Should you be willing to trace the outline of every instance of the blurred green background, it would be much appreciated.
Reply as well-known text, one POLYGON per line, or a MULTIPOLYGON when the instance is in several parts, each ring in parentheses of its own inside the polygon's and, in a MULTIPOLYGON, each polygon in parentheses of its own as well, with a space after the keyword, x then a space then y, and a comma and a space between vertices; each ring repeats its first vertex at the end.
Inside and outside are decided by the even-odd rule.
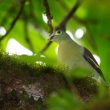
MULTIPOLYGON (((76 12, 68 23, 67 26, 67 32, 72 35, 75 40, 79 43, 83 45, 87 48, 94 54, 98 56, 101 68, 107 81, 110 82, 110 77, 109 73, 110 69, 110 5, 110 1, 108 0, 81 0, 81 4, 76 12)), ((57 60, 56 51, 57 45, 56 43, 52 43, 52 45, 42 54, 46 57, 36 55, 46 44, 48 41, 49 35, 48 31, 48 27, 46 23, 45 13, 45 9, 43 5, 43 0, 26 0, 24 8, 22 14, 16 23, 14 27, 8 35, 7 37, 0 42, 0 47, 2 51, 6 51, 11 54, 10 50, 15 46, 15 50, 19 50, 18 49, 15 44, 15 43, 11 42, 12 48, 11 46, 9 50, 9 42, 15 40, 18 42, 30 52, 31 56, 29 56, 25 53, 21 53, 20 55, 22 55, 19 59, 28 62, 35 63, 35 61, 42 61, 52 65, 56 65, 57 64, 57 60)), ((11 24, 11 23, 17 14, 20 8, 22 0, 0 0, 0 37, 8 30, 11 24)), ((67 14, 72 7, 76 2, 76 0, 48 0, 52 17, 53 17, 52 22, 52 23, 54 27, 58 25, 67 14)))

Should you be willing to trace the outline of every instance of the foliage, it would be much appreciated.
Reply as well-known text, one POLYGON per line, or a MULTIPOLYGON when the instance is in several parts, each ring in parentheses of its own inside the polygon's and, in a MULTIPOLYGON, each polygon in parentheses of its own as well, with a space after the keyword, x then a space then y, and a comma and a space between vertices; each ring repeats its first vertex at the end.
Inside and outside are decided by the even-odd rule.
MULTIPOLYGON (((43 20, 43 15, 46 15, 46 11, 44 3, 43 4, 44 0, 17 0, 19 1, 13 0, 0 0, 0 28, 3 27, 5 28, 7 33, 9 30, 9 33, 5 36, 0 33, 0 46, 1 50, 6 51, 7 45, 9 40, 12 38, 16 39, 17 41, 25 47, 33 52, 32 56, 23 55, 19 56, 15 56, 19 61, 34 65, 36 61, 37 62, 44 62, 40 65, 44 64, 54 66, 58 65, 58 64, 56 56, 56 52, 57 44, 53 43, 43 52, 40 54, 41 51, 45 46, 48 42, 49 34, 53 33, 51 32, 52 28, 50 29, 49 23, 46 23, 44 19, 43 20), (43 55, 44 57, 41 56, 43 55)), ((108 0, 78 0, 81 2, 77 10, 76 11, 66 23, 66 30, 67 30, 73 34, 75 40, 86 47, 90 50, 92 51, 92 53, 96 54, 100 57, 101 61, 101 62, 100 66, 106 79, 109 84, 110 82, 110 74, 109 76, 110 68, 110 57, 109 59, 110 51, 110 47, 109 49, 110 43, 110 13, 109 15, 110 5, 109 7, 110 1, 108 0), (78 39, 75 33, 76 33, 77 29, 85 29, 84 34, 82 38, 78 39)), ((75 6, 77 0, 48 0, 48 3, 50 11, 51 16, 50 21, 52 21, 52 25, 53 27, 57 27, 69 12, 73 6, 75 6)), ((84 108, 84 105, 82 106, 82 103, 78 102, 75 97, 71 95, 72 94, 66 91, 62 91, 58 93, 60 94, 54 96, 54 98, 50 98, 49 100, 50 110, 62 110, 66 109, 71 110, 73 109, 73 106, 77 108, 73 110, 80 110, 80 107, 84 108), (77 104, 80 104, 81 106, 78 108, 77 104), (59 106, 54 106, 57 105, 59 106)), ((76 74, 77 73, 83 70, 78 70, 80 71, 76 71, 76 74)), ((103 92, 103 88, 99 90, 103 92)), ((97 99, 96 104, 99 100, 97 99)), ((89 107, 85 109, 90 109, 89 107)), ((105 99, 105 97, 101 99, 105 99)), ((102 104, 103 100, 101 100, 102 104)), ((110 102, 109 100, 106 102, 110 102)), ((91 103, 90 106, 92 105, 91 103)), ((95 105, 94 103, 93 106, 95 105)), ((92 110, 92 106, 91 109, 92 110)))
POLYGON ((72 110, 72 109, 76 110, 80 110, 83 105, 82 102, 80 102, 76 96, 72 94, 71 95, 68 91, 62 90, 61 89, 57 95, 57 93, 53 93, 49 99, 48 102, 49 106, 49 110, 72 110))
MULTIPOLYGON (((84 0, 80 1, 82 2, 79 8, 76 12, 74 16, 72 18, 68 23, 67 28, 67 30, 71 31, 74 36, 75 31, 79 28, 84 27, 86 28, 86 32, 83 38, 79 40, 77 39, 81 43, 88 48, 94 53, 100 56, 101 62, 101 67, 108 82, 110 81, 109 74, 109 56, 110 52, 109 47, 109 23, 110 25, 109 17, 110 19, 109 12, 109 0, 101 0, 103 1, 97 0, 84 0)), ((45 10, 45 9, 43 5, 43 0, 26 0, 25 4, 24 9, 21 16, 16 23, 13 29, 12 30, 5 39, 1 41, 1 48, 6 51, 6 47, 8 42, 10 38, 14 38, 24 46, 27 48, 31 49, 34 53, 38 53, 46 44, 48 35, 48 31, 47 26, 43 19, 42 15, 44 14, 45 10), (25 25, 27 25, 27 28, 26 26, 28 32, 26 32, 25 25)), ((6 28, 7 31, 10 26, 10 24, 13 20, 19 10, 21 4, 19 1, 15 2, 15 0, 11 0, 10 2, 7 0, 1 0, 0 9, 1 16, 0 19, 0 25, 6 28)), ((71 0, 68 2, 65 0, 48 0, 51 12, 53 18, 53 22, 54 26, 58 25, 58 24, 65 16, 74 4, 75 4, 76 0, 71 0)), ((54 60, 56 60, 56 54, 55 52, 56 44, 53 43, 44 54, 45 54, 47 58, 51 58, 50 57, 54 60)))

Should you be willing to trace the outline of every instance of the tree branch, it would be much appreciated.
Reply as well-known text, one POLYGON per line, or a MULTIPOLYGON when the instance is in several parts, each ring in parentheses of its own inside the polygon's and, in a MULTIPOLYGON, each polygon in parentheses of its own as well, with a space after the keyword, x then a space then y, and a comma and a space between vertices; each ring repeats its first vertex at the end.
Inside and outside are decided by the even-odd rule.
MULTIPOLYGON (((96 24, 98 21, 94 19, 89 20, 85 20, 81 19, 74 15, 72 15, 72 19, 79 23, 80 23, 84 25, 89 24, 89 23, 96 24)), ((69 10, 66 4, 61 0, 56 0, 65 11, 68 11, 69 10)))
POLYGON ((39 53, 38 51, 38 54, 42 54, 47 50, 50 45, 51 45, 52 41, 48 41, 46 45, 44 47, 39 53))
MULTIPOLYGON (((77 0, 76 4, 74 5, 70 11, 61 22, 55 29, 58 30, 56 29, 61 29, 65 30, 65 27, 67 23, 70 19, 74 13, 75 13, 78 8, 80 4, 80 0, 77 0)), ((44 5, 46 9, 46 13, 48 20, 48 25, 50 29, 50 33, 54 32, 53 31, 53 28, 51 24, 52 24, 51 21, 52 17, 51 17, 50 13, 49 9, 50 11, 49 6, 47 0, 44 0, 45 4, 44 2, 45 5, 44 5)), ((51 45, 52 41, 48 41, 48 42, 45 46, 39 53, 40 54, 41 54, 46 51, 49 46, 51 45)))
POLYGON ((0 41, 1 41, 5 38, 6 38, 7 35, 11 32, 17 21, 22 13, 24 8, 25 0, 24 0, 21 2, 21 6, 19 11, 18 12, 18 13, 13 20, 8 30, 7 30, 6 34, 0 37, 0 41))
POLYGON ((76 11, 78 8, 80 4, 80 0, 77 0, 76 4, 75 4, 69 12, 64 18, 61 22, 56 28, 56 30, 59 29, 65 30, 66 25, 67 23, 76 11))
POLYGON ((47 17, 48 22, 47 20, 47 22, 49 30, 49 33, 52 34, 53 30, 52 22, 51 19, 52 21, 52 16, 51 15, 49 6, 48 1, 49 0, 44 0, 43 2, 45 9, 45 13, 47 17))
MULTIPOLYGON (((45 13, 47 17, 48 22, 47 20, 47 22, 49 31, 49 34, 52 34, 53 30, 52 22, 51 19, 52 21, 52 16, 51 15, 49 6, 48 1, 49 0, 44 0, 43 2, 45 9, 45 13)), ((51 45, 52 41, 51 41, 47 42, 47 43, 43 49, 38 53, 41 54, 46 51, 49 46, 51 45)))

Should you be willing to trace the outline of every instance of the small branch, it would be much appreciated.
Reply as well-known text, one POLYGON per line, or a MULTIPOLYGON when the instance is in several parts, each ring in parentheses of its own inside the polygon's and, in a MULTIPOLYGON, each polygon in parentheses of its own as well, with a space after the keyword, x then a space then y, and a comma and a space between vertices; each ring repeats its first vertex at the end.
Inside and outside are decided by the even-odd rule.
POLYGON ((71 10, 69 12, 61 22, 56 28, 56 30, 59 29, 65 30, 65 27, 67 23, 76 11, 80 5, 80 0, 77 0, 76 5, 75 3, 75 7, 74 5, 71 10))
MULTIPOLYGON (((88 31, 89 36, 92 36, 89 28, 89 24, 97 24, 99 22, 95 19, 90 19, 92 20, 88 19, 90 20, 85 20, 81 19, 74 15, 73 14, 72 19, 81 24, 85 26, 88 31)), ((66 4, 61 0, 56 0, 65 11, 68 11, 69 10, 66 4)), ((88 40, 90 40, 90 43, 92 47, 96 50, 97 49, 96 46, 95 42, 93 38, 94 37, 88 37, 88 40)))
MULTIPOLYGON (((49 6, 48 1, 49 0, 44 0, 43 2, 45 9, 45 13, 47 17, 48 21, 47 22, 49 30, 49 34, 52 34, 53 30, 52 22, 51 19, 52 21, 52 16, 51 15, 49 6)), ((40 54, 41 54, 46 51, 49 46, 50 46, 52 42, 50 40, 45 46, 39 53, 40 54)))
MULTIPOLYGON (((61 29, 65 30, 65 26, 72 16, 76 11, 78 8, 80 4, 80 0, 78 0, 75 5, 76 6, 73 6, 69 13, 68 13, 66 17, 65 15, 65 17, 61 22, 55 29, 58 30, 56 29, 61 29)), ((50 29, 50 33, 54 32, 53 31, 53 29, 51 21, 52 17, 51 17, 50 13, 49 9, 50 11, 49 6, 47 0, 44 0, 44 5, 46 9, 46 13, 48 20, 48 25, 50 29)), ((51 45, 52 41, 48 41, 48 42, 45 46, 39 53, 40 54, 41 54, 47 50, 50 45, 51 45)))
POLYGON ((48 49, 52 42, 53 41, 48 41, 46 45, 44 47, 39 53, 38 51, 38 54, 42 54, 48 49))
POLYGON ((11 32, 17 21, 22 13, 24 8, 25 0, 24 0, 21 2, 21 6, 20 9, 18 13, 13 20, 10 26, 5 35, 4 35, 0 37, 0 41, 1 41, 5 38, 6 38, 7 35, 11 32))
MULTIPOLYGON (((84 25, 88 24, 92 23, 90 24, 94 24, 98 23, 98 21, 94 19, 90 20, 85 20, 81 19, 74 15, 72 15, 73 20, 75 20, 75 21, 84 25)), ((68 11, 69 10, 66 4, 61 0, 56 0, 65 11, 68 11)))
POLYGON ((53 30, 52 22, 51 19, 52 21, 52 16, 51 15, 49 6, 48 1, 49 0, 44 0, 43 2, 45 9, 45 13, 47 17, 48 22, 47 20, 47 22, 49 30, 49 33, 52 34, 53 30))

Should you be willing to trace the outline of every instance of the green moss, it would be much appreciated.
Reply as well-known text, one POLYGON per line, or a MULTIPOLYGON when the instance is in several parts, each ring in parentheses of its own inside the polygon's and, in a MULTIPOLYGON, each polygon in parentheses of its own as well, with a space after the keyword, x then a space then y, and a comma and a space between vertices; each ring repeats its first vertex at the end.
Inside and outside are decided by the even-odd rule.
POLYGON ((74 79, 73 82, 71 77, 70 80, 71 80, 70 82, 68 78, 66 78, 65 72, 67 72, 65 68, 59 67, 46 66, 42 65, 25 63, 18 60, 17 56, 8 56, 8 55, 4 53, 0 53, 0 90, 1 88, 0 98, 2 99, 1 104, 0 106, 4 107, 5 104, 9 104, 10 106, 13 102, 14 103, 13 108, 10 108, 10 110, 17 110, 14 108, 17 108, 15 102, 18 101, 18 108, 21 107, 19 110, 23 110, 27 109, 27 107, 34 110, 34 108, 38 107, 39 108, 38 110, 42 109, 43 106, 45 108, 46 105, 44 104, 50 94, 61 89, 67 89, 71 92, 74 92, 75 94, 74 87, 75 85, 75 87, 79 93, 80 97, 86 101, 89 101, 91 98, 92 97, 96 95, 97 91, 97 82, 90 77, 82 78, 72 78, 74 79), (34 97, 39 97, 37 101, 34 100, 34 97), (20 100, 23 105, 19 105, 20 100), (31 96, 31 100, 30 98, 31 96))

